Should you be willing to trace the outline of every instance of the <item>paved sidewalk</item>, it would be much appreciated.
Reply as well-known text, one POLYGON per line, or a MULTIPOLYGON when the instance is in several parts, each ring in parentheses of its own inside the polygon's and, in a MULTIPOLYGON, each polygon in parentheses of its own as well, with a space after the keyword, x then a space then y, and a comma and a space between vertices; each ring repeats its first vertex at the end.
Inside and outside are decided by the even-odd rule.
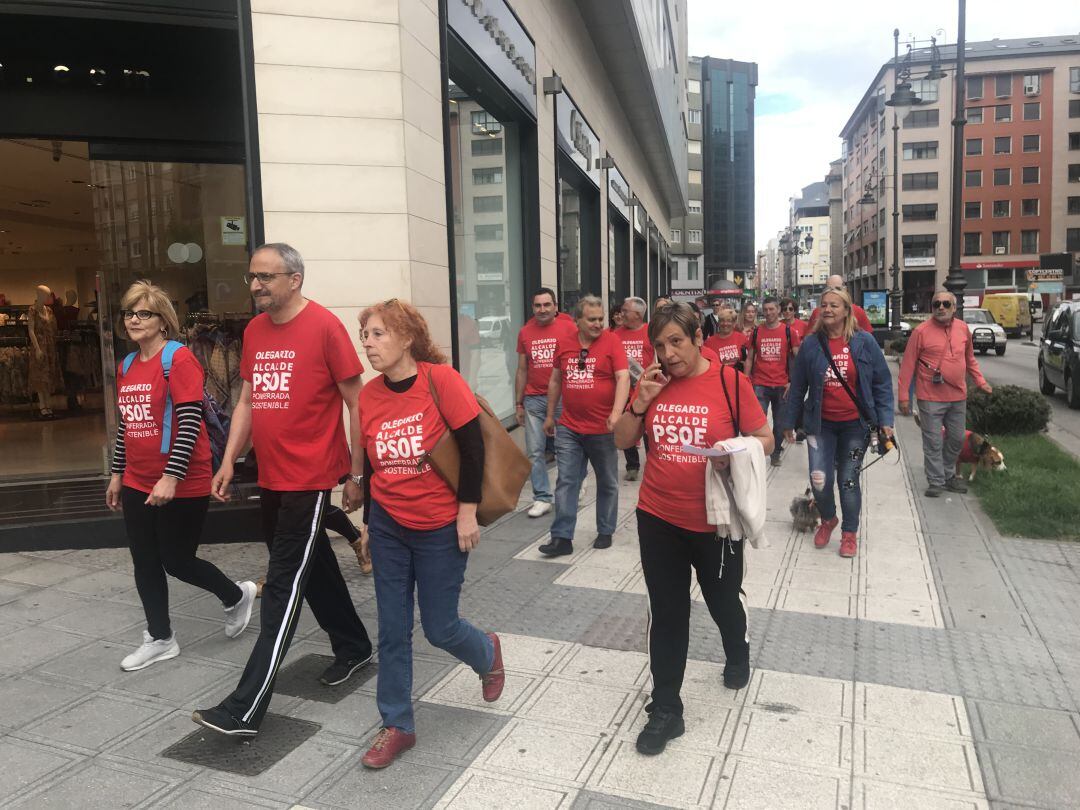
MULTIPOLYGON (((426 643, 417 623, 415 675, 419 744, 386 772, 367 772, 357 763, 379 724, 372 671, 336 691, 313 682, 329 646, 306 610, 263 731, 254 742, 220 744, 191 724, 190 709, 215 702, 233 687, 256 635, 252 627, 235 642, 225 639, 215 598, 173 581, 172 610, 182 656, 138 673, 121 673, 117 662, 140 638, 142 619, 126 550, 0 554, 0 805, 19 807, 465 807, 968 808, 1020 806, 1054 808, 1080 805, 1080 629, 1080 545, 998 538, 970 496, 925 500, 917 431, 910 419, 901 421, 902 462, 892 456, 867 470, 860 554, 852 561, 812 547, 810 535, 793 533, 787 511, 791 496, 806 486, 805 446, 788 448, 783 467, 770 472, 769 548, 751 551, 746 591, 751 607, 752 682, 738 693, 723 689, 720 639, 696 591, 685 694, 687 733, 658 758, 639 757, 633 747, 649 686, 644 634, 647 603, 640 577, 633 512, 636 485, 623 484, 619 527, 612 550, 592 551, 594 503, 584 503, 573 557, 549 561, 535 553, 551 521, 518 514, 489 529, 470 562, 461 613, 479 625, 502 633, 508 674, 505 695, 497 704, 482 704, 477 676, 426 643), (212 765, 198 761, 212 749, 212 765)), ((234 577, 256 577, 265 565, 265 548, 252 544, 207 547, 204 553, 234 577)), ((374 632, 375 608, 371 580, 360 576, 348 547, 335 543, 361 615, 374 632)))

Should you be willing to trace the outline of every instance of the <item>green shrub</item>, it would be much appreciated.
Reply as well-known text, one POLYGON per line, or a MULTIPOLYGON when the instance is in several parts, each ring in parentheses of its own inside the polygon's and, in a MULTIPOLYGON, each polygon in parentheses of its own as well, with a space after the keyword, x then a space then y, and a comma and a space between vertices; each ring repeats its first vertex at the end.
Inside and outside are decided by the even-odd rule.
POLYGON ((1039 392, 1012 385, 1005 385, 995 388, 992 395, 974 387, 969 388, 967 403, 967 426, 971 429, 984 434, 1015 434, 1036 433, 1046 429, 1051 413, 1050 405, 1039 392))
POLYGON ((896 338, 890 342, 889 347, 895 354, 903 354, 906 348, 909 338, 905 336, 906 337, 896 338))

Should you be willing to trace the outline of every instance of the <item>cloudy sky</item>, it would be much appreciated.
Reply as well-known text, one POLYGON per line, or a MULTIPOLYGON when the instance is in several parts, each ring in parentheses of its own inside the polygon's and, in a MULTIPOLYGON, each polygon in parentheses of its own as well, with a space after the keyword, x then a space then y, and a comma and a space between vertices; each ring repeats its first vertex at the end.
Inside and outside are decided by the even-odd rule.
MULTIPOLYGON (((840 156, 839 132, 881 65, 893 56, 892 30, 899 27, 902 42, 907 37, 923 39, 936 34, 939 42, 952 43, 956 40, 957 8, 955 0, 909 0, 903 3, 879 3, 872 0, 826 0, 816 6, 782 0, 727 2, 720 0, 689 0, 689 53, 758 62, 759 68, 756 108, 756 244, 760 248, 787 223, 788 200, 804 186, 824 178, 830 161, 840 156)), ((967 41, 1080 33, 1080 2, 1075 0, 967 0, 967 41)))

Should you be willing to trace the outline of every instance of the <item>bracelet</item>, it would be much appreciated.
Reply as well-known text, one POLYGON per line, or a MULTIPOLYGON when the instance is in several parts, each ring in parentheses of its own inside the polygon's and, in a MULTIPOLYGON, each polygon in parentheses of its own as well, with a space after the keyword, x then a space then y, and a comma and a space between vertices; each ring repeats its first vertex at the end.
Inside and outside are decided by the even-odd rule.
POLYGON ((647 411, 642 413, 638 413, 633 410, 632 405, 626 410, 633 416, 639 419, 643 419, 647 416, 647 411))
POLYGON ((362 487, 364 478, 362 475, 353 475, 351 474, 347 477, 355 484, 362 487))

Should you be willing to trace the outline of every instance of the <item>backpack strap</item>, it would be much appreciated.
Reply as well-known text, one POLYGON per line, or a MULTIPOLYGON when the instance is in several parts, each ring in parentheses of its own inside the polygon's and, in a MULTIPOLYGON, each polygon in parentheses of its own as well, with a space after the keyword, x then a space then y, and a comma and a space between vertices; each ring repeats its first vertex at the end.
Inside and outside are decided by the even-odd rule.
POLYGON ((166 389, 165 408, 162 423, 161 453, 166 456, 170 452, 172 440, 173 402, 168 384, 173 358, 177 350, 185 345, 176 340, 168 340, 162 350, 160 356, 163 373, 166 383, 166 389))
POLYGON ((122 375, 126 375, 138 354, 138 351, 133 351, 126 356, 122 363, 122 375))

